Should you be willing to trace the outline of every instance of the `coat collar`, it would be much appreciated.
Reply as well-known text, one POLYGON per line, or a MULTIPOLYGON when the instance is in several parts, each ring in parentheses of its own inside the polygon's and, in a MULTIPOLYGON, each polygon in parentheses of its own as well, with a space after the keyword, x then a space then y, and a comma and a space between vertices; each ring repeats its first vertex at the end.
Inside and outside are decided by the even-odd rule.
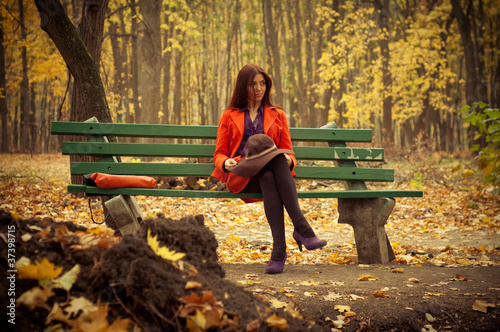
MULTIPOLYGON (((264 131, 267 135, 267 133, 274 122, 278 116, 278 112, 274 106, 264 106, 264 131)), ((237 126, 240 133, 243 137, 244 130, 245 120, 245 112, 239 112, 239 108, 233 108, 231 113, 231 117, 237 126)))

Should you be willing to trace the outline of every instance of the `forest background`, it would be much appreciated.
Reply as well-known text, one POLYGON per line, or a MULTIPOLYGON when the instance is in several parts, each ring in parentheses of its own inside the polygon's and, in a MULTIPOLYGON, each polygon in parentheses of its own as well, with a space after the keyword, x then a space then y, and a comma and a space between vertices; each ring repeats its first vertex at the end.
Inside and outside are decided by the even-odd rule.
MULTIPOLYGON (((373 0, 369 1, 309 0, 237 0, 233 1, 197 0, 111 0, 107 3, 99 61, 100 73, 113 122, 216 125, 230 95, 238 71, 245 63, 258 63, 273 76, 273 101, 286 109, 291 127, 319 127, 333 120, 344 128, 373 128, 375 144, 393 144, 401 148, 409 148, 418 141, 434 150, 452 152, 469 148, 471 135, 460 111, 462 106, 482 101, 498 109, 500 90, 500 0, 373 0)), ((0 7, 0 99, 2 152, 45 153, 59 151, 58 139, 50 136, 50 123, 54 120, 70 120, 74 83, 65 62, 49 36, 40 27, 40 15, 33 0, 2 0, 0 7)), ((89 1, 66 0, 61 3, 75 26, 80 26, 89 1)))

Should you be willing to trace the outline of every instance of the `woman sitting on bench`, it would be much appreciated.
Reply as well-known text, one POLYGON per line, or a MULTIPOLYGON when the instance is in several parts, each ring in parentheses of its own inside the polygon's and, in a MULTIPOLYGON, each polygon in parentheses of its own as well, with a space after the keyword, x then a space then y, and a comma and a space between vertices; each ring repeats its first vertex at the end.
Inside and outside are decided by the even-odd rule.
MULTIPOLYGON (((326 246, 326 241, 318 239, 299 207, 293 169, 296 165, 287 118, 283 109, 272 104, 270 98, 272 80, 262 68, 256 65, 248 64, 241 69, 237 77, 233 94, 227 109, 223 113, 219 122, 214 159, 216 168, 211 175, 223 182, 232 193, 249 193, 262 192, 266 217, 270 226, 273 239, 273 248, 271 258, 266 268, 267 273, 282 273, 287 256, 286 249, 284 218, 284 206, 294 225, 293 236, 301 251, 303 244, 309 251, 326 246)), ((256 200, 244 200, 250 202, 256 200)))

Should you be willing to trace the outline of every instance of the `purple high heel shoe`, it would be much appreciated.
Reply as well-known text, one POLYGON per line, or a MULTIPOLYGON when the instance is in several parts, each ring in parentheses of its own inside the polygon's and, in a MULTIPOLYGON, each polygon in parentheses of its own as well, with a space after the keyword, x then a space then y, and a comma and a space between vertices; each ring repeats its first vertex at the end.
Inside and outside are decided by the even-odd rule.
POLYGON ((305 246, 307 250, 313 250, 321 248, 325 246, 326 246, 327 242, 325 240, 321 240, 316 236, 307 238, 303 237, 294 230, 293 235, 293 237, 297 243, 298 246, 300 251, 302 252, 302 245, 304 245, 305 246))
POLYGON ((275 274, 282 273, 284 269, 285 262, 287 258, 287 254, 285 252, 285 256, 283 260, 282 261, 278 261, 270 260, 267 266, 266 267, 265 272, 269 274, 275 274))

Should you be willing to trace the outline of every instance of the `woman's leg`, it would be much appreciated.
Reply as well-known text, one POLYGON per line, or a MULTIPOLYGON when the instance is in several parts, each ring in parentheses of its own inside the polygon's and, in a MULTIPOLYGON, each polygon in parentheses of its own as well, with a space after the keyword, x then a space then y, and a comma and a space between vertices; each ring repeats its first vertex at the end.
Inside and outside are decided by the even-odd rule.
POLYGON ((257 192, 262 191, 264 200, 264 208, 267 220, 270 226, 273 238, 273 250, 271 260, 276 261, 280 261, 285 258, 286 248, 283 205, 285 206, 294 226, 295 230, 301 237, 308 238, 315 237, 315 234, 300 209, 295 183, 284 155, 279 155, 274 158, 254 177, 249 182, 242 192, 257 192))
POLYGON ((270 170, 263 169, 259 174, 252 178, 247 185, 242 191, 247 193, 254 192, 262 192, 264 200, 264 209, 267 220, 271 229, 273 240, 273 249, 271 257, 271 260, 276 261, 281 261, 285 258, 286 250, 283 204, 277 190, 273 174, 270 170))
POLYGON ((259 173, 259 182, 262 190, 264 201, 264 209, 271 231, 273 238, 273 249, 271 257, 271 260, 280 261, 284 259, 286 254, 285 225, 284 224, 284 214, 283 205, 278 192, 276 186, 272 172, 268 170, 264 170, 259 173))
MULTIPOLYGON (((295 229, 300 235, 307 238, 316 236, 303 214, 299 206, 297 192, 294 180, 287 162, 284 155, 278 155, 270 161, 268 163, 263 169, 264 170, 272 172, 274 179, 272 182, 275 188, 275 192, 277 192, 283 205, 284 205, 291 219, 295 229)), ((261 189, 264 193, 264 188, 261 189)), ((262 186, 262 180, 261 182, 261 188, 262 186)))

